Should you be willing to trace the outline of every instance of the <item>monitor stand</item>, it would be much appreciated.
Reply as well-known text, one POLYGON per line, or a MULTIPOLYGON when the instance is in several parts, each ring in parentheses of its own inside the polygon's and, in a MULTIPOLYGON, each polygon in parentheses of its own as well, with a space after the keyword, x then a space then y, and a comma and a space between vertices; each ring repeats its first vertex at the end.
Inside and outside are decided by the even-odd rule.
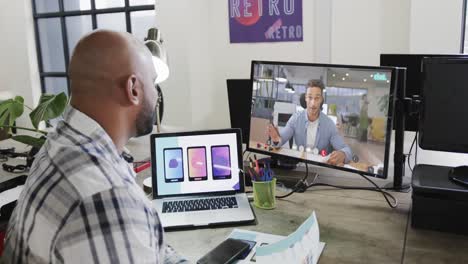
POLYGON ((412 113, 419 103, 419 98, 406 98, 405 92, 406 86, 406 70, 402 68, 397 69, 398 80, 398 84, 395 88, 396 94, 394 105, 394 121, 393 125, 395 132, 394 159, 394 172, 393 183, 385 186, 383 188, 399 192, 409 192, 411 186, 410 181, 405 182, 405 169, 406 155, 404 152, 404 143, 405 123, 406 115, 412 113))
POLYGON ((394 182, 389 183, 384 185, 385 186, 381 186, 382 189, 403 193, 407 193, 411 191, 411 178, 409 177, 401 176, 400 178, 396 180, 396 181, 400 183, 397 186, 395 183, 395 179, 394 178, 394 182))
POLYGON ((468 166, 458 166, 460 167, 455 167, 449 170, 448 175, 449 179, 453 181, 454 183, 458 183, 457 184, 468 188, 468 166))

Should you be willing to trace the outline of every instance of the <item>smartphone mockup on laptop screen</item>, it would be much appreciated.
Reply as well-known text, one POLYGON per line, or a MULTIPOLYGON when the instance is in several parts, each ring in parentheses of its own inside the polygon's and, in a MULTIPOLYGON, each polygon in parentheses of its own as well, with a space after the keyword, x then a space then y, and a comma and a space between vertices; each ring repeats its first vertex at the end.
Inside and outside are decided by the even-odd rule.
POLYGON ((254 215, 244 191, 244 179, 240 169, 242 165, 242 144, 240 129, 225 129, 221 130, 153 134, 150 138, 154 205, 159 213, 162 224, 165 229, 215 225, 225 224, 248 223, 256 221, 254 215))
POLYGON ((229 145, 226 145, 222 146, 211 146, 212 163, 213 179, 216 180, 231 179, 232 175, 231 170, 231 162, 230 149, 229 145))
POLYGON ((192 181, 196 181, 207 180, 208 173, 207 170, 207 166, 206 147, 204 146, 198 146, 196 147, 188 147, 187 150, 188 163, 189 171, 188 169, 189 180, 192 181))
POLYGON ((183 161, 182 148, 168 148, 163 150, 164 158, 164 175, 166 183, 175 182, 180 182, 184 180, 183 173, 183 161))

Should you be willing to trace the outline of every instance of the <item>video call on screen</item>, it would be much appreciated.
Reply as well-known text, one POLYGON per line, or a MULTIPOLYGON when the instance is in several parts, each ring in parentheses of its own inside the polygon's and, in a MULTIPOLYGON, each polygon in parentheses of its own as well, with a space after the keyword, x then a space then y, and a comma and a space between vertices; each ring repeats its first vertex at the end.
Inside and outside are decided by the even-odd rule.
MULTIPOLYGON (((388 111, 390 102, 391 70, 375 68, 329 67, 306 65, 295 65, 255 62, 253 66, 253 76, 251 122, 249 140, 250 148, 322 163, 326 163, 334 149, 332 143, 341 142, 349 149, 346 161, 339 165, 349 169, 366 172, 378 177, 383 177, 384 165, 386 150, 388 111), (319 119, 329 124, 326 132, 320 122, 314 139, 307 139, 306 130, 301 131, 295 130, 293 136, 279 146, 273 146, 268 130, 269 123, 277 128, 280 134, 286 132, 289 123, 289 128, 295 129, 300 127, 298 120, 292 127, 294 117, 304 117, 303 122, 309 117, 307 110, 313 107, 312 100, 306 101, 308 85, 312 81, 318 81, 324 85, 320 115, 325 115, 319 119), (334 133, 340 138, 327 142, 325 139, 334 133)), ((308 124, 304 122, 302 128, 308 124)))

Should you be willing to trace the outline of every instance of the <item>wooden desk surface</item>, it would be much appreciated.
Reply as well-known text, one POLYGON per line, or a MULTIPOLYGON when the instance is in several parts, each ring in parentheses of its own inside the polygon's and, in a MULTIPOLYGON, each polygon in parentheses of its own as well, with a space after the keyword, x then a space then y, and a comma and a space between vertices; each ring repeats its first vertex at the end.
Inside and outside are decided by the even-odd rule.
MULTIPOLYGON (((226 238, 229 233, 235 228, 245 229, 281 235, 287 235, 296 229, 310 214, 312 210, 316 211, 320 227, 320 240, 327 244, 318 263, 468 263, 468 236, 463 236, 431 231, 412 229, 410 223, 411 193, 392 193, 399 199, 399 205, 397 209, 391 209, 385 202, 381 194, 367 191, 336 190, 323 188, 316 188, 301 194, 294 194, 286 199, 278 200, 276 210, 263 210, 254 208, 258 221, 257 225, 196 230, 167 232, 165 238, 176 250, 194 262, 204 254, 226 238)), ((320 174, 318 181, 327 183, 344 185, 367 186, 365 181, 351 174, 325 168, 318 167, 312 169, 320 174)), ((137 161, 149 157, 150 150, 147 137, 129 141, 128 147, 137 161)), ((0 170, 0 182, 17 176, 0 170)), ((140 185, 144 179, 152 174, 149 169, 137 175, 140 185)), ((0 147, 12 146, 10 142, 2 141, 0 147)), ((295 176, 302 177, 302 172, 289 172, 295 176)), ((386 182, 376 179, 377 183, 383 184, 386 182)))
MULTIPOLYGON (((257 225, 166 232, 165 237, 168 243, 179 252, 194 262, 225 239, 234 228, 238 228, 281 235, 287 235, 292 232, 315 210, 319 224, 321 241, 325 242, 326 246, 319 261, 320 264, 329 263, 468 263, 468 236, 463 236, 432 231, 413 229, 410 224, 411 193, 391 192, 399 201, 399 205, 395 210, 389 207, 380 193, 365 191, 328 189, 322 187, 309 190, 304 193, 293 194, 289 198, 277 200, 277 207, 273 210, 264 210, 253 207, 258 221, 257 225)), ((339 185, 368 186, 367 182, 356 175, 322 167, 315 167, 311 170, 320 173, 318 181, 339 185)), ((149 146, 146 150, 139 147, 143 144, 148 145, 148 139, 144 137, 130 142, 128 147, 137 159, 149 157, 149 146)), ((302 177, 303 172, 281 172, 282 176, 302 177)), ((140 182, 151 175, 150 169, 138 175, 140 182)), ((374 179, 377 183, 382 185, 393 180, 374 179)))

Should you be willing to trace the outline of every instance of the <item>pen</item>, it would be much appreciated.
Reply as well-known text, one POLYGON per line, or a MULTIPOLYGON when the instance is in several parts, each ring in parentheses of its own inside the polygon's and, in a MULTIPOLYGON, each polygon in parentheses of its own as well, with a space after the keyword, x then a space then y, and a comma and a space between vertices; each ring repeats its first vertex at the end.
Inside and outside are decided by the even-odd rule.
POLYGON ((135 167, 134 168, 134 172, 137 173, 138 173, 150 167, 151 165, 152 164, 148 161, 149 162, 144 162, 144 163, 135 167))
POLYGON ((258 160, 256 155, 254 154, 255 169, 255 170, 257 173, 257 174, 261 171, 258 169, 260 169, 258 160))
POLYGON ((266 162, 267 174, 267 181, 273 180, 272 179, 272 173, 271 169, 270 164, 269 162, 266 162))
POLYGON ((246 169, 246 173, 253 181, 255 178, 255 177, 250 170, 250 167, 247 167, 246 169))
POLYGON ((247 169, 249 173, 251 176, 252 180, 257 181, 258 177, 257 178, 256 173, 253 168, 248 167, 247 169))
POLYGON ((251 157, 247 158, 249 159, 249 168, 254 168, 254 162, 251 157))

